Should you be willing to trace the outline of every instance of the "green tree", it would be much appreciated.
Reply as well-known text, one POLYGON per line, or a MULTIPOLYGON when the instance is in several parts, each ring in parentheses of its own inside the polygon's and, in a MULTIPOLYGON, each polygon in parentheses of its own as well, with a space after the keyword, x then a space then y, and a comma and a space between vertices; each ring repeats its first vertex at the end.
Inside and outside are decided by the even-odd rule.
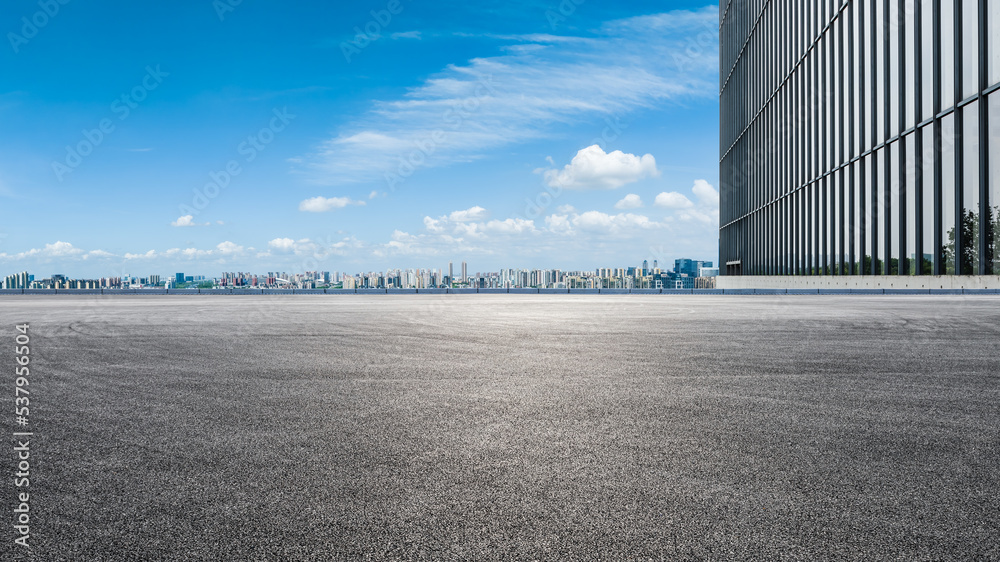
MULTIPOLYGON (((954 273, 952 265, 956 255, 959 255, 959 275, 975 275, 979 273, 980 246, 979 229, 979 214, 970 209, 963 211, 960 223, 962 238, 964 242, 960 255, 956 253, 956 228, 951 228, 948 233, 948 242, 941 249, 941 258, 946 267, 947 273, 954 273)), ((997 245, 1000 232, 1000 206, 996 207, 987 207, 987 218, 985 226, 986 248, 986 254, 983 258, 987 265, 988 273, 994 273, 1000 271, 1000 264, 998 260, 997 245)))

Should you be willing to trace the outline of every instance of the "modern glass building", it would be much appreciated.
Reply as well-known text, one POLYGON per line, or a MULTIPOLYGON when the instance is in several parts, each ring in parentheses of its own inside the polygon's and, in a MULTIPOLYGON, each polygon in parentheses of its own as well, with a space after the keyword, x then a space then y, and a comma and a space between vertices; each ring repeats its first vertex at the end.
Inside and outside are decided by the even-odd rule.
POLYGON ((1000 276, 1000 76, 1000 0, 722 0, 720 10, 721 201, 720 256, 722 276, 1000 276))

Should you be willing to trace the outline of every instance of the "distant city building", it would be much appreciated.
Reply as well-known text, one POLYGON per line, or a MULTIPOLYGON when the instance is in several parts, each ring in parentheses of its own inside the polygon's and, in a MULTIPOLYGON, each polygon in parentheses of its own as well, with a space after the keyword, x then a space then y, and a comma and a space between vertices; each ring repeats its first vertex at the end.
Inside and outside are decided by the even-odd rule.
POLYGON ((677 259, 675 262, 675 266, 674 270, 677 275, 687 275, 691 277, 698 277, 701 268, 709 268, 713 267, 713 262, 709 261, 700 261, 688 259, 677 259))
POLYGON ((30 284, 30 275, 26 272, 23 272, 8 276, 3 281, 2 289, 22 289, 29 288, 30 284))

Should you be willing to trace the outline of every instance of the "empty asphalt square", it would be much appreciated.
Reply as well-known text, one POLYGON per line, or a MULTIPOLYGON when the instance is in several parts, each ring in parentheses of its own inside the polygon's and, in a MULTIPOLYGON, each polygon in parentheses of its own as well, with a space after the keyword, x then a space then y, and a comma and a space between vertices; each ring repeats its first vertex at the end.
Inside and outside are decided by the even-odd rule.
MULTIPOLYGON (((0 560, 501 560, 848 559, 953 560, 1000 559, 1000 357, 1000 298, 959 296, 582 296, 564 295, 260 296, 0 297, 3 426, 14 433, 15 324, 29 323, 31 355, 31 551, 16 547, 8 524, 0 560)), ((15 444, 12 436, 4 460, 3 508, 9 520, 15 504, 15 444)))

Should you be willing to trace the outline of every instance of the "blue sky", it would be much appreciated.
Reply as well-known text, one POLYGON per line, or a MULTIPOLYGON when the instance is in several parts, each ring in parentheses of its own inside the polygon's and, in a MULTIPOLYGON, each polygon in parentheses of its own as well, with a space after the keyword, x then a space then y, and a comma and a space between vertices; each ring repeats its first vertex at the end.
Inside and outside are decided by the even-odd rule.
POLYGON ((188 273, 216 275, 223 271, 383 270, 388 267, 446 267, 449 261, 467 261, 471 272, 508 267, 590 269, 685 257, 717 259, 718 198, 717 3, 573 0, 297 2, 206 0, 165 3, 58 0, 15 0, 0 8, 4 44, 0 51, 0 273, 27 270, 41 278, 57 272, 79 277, 188 273))

